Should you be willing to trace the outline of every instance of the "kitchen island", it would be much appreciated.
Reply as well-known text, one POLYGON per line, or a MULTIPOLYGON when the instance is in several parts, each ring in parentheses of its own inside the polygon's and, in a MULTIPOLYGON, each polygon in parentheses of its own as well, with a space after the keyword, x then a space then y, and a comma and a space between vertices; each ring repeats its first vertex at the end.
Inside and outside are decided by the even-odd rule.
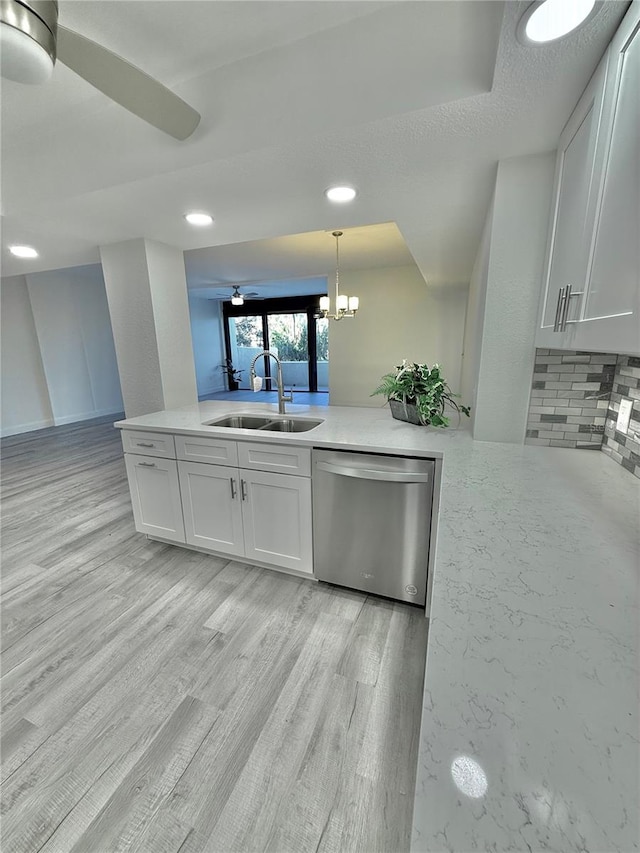
POLYGON ((303 434, 268 433, 203 426, 203 422, 230 412, 275 413, 275 406, 208 402, 178 410, 150 414, 117 423, 124 428, 200 436, 224 433, 226 438, 410 455, 441 460, 442 476, 429 616, 430 625, 414 813, 413 850, 418 851, 522 850, 633 851, 638 844, 638 640, 637 629, 640 495, 638 481, 602 453, 476 442, 463 430, 436 431, 394 421, 386 409, 290 406, 291 415, 323 418, 323 424, 303 434))

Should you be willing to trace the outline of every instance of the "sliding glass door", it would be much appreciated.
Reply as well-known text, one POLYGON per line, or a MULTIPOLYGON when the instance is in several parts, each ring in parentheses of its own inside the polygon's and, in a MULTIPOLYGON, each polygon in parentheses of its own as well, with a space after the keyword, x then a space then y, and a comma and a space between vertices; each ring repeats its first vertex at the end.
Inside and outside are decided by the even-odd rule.
MULTIPOLYGON (((250 366, 253 359, 260 351, 268 349, 275 353, 281 361, 285 386, 302 391, 328 391, 328 321, 316 318, 319 295, 247 301, 241 306, 234 306, 224 302, 223 310, 227 356, 236 372, 240 372, 237 387, 241 389, 250 389, 250 366)), ((265 379, 264 390, 275 389, 276 367, 274 360, 266 358, 256 369, 265 379)))

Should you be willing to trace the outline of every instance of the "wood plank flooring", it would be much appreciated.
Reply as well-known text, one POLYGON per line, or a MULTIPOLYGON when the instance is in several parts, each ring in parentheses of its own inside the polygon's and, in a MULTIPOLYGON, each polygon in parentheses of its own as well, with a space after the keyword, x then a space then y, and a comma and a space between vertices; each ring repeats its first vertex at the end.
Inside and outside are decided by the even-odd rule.
POLYGON ((134 530, 119 434, 109 418, 4 439, 2 449, 2 853, 114 853, 119 850, 152 853, 308 853, 399 853, 409 848, 427 630, 423 612, 405 605, 149 541, 134 530))

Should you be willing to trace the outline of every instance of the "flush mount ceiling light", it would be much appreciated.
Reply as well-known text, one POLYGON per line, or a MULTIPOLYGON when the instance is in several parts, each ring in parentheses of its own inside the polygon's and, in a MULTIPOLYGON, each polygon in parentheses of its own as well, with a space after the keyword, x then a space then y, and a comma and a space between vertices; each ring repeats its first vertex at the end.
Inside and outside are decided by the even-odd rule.
POLYGON ((205 226, 209 225, 213 223, 213 217, 208 214, 200 212, 193 212, 186 214, 184 218, 192 225, 201 226, 205 226))
POLYGON ((33 258, 38 257, 38 253, 33 247, 20 245, 9 246, 9 251, 14 255, 21 258, 33 258))
POLYGON ((528 46, 545 44, 559 39, 567 35, 589 19, 597 11, 596 0, 536 0, 525 12, 519 22, 517 29, 517 38, 523 44, 528 46))
POLYGON ((331 187, 325 190, 325 194, 328 199, 334 202, 338 202, 342 203, 352 201, 357 194, 355 188, 348 186, 334 186, 336 187, 331 187))
POLYGON ((231 304, 237 306, 242 306, 244 303, 244 299, 243 295, 239 293, 239 288, 236 284, 233 289, 233 293, 231 299, 231 304))
POLYGON ((335 231, 331 233, 336 239, 336 265, 335 288, 336 309, 335 313, 330 313, 331 305, 331 301, 329 296, 322 296, 319 301, 319 306, 322 317, 336 320, 340 320, 345 317, 354 317, 359 307, 359 298, 355 296, 340 295, 339 290, 339 238, 343 235, 343 231, 335 231))

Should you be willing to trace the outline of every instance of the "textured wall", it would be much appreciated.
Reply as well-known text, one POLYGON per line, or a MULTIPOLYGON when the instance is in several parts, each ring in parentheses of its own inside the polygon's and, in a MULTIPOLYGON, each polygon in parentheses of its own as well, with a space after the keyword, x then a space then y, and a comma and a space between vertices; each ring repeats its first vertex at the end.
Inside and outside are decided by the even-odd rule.
POLYGON ((473 430, 473 436, 477 440, 522 443, 525 436, 530 379, 534 355, 534 341, 541 281, 545 252, 555 156, 550 153, 509 159, 500 162, 496 182, 489 252, 485 304, 481 332, 480 358, 473 430))
POLYGON ((602 450, 637 477, 640 477, 640 358, 621 354, 618 358, 609 407, 607 413, 602 450), (633 405, 628 433, 626 436, 615 429, 620 403, 623 397, 633 399, 633 405))

